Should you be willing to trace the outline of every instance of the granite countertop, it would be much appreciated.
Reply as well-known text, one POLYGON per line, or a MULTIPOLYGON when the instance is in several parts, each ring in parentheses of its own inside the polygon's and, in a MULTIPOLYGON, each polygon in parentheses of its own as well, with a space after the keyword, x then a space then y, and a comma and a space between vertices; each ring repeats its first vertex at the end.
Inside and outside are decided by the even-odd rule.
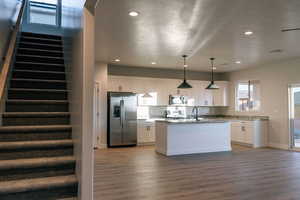
POLYGON ((161 122, 176 123, 216 123, 214 122, 221 123, 231 121, 248 121, 265 120, 269 120, 269 117, 267 116, 242 116, 224 115, 212 115, 210 116, 200 116, 201 121, 196 121, 196 120, 191 118, 189 119, 175 119, 161 118, 159 117, 141 120, 141 121, 145 121, 147 123, 153 123, 157 121, 161 122))
POLYGON ((267 116, 249 116, 233 115, 227 115, 221 116, 223 115, 219 115, 215 116, 200 116, 207 119, 219 119, 233 121, 239 121, 243 120, 248 121, 265 120, 269 120, 269 117, 267 116))
POLYGON ((209 119, 202 119, 198 120, 192 119, 175 119, 177 120, 167 119, 162 120, 158 119, 160 120, 156 120, 156 122, 161 122, 175 124, 194 124, 201 123, 199 124, 208 123, 226 123, 229 122, 225 120, 209 119))

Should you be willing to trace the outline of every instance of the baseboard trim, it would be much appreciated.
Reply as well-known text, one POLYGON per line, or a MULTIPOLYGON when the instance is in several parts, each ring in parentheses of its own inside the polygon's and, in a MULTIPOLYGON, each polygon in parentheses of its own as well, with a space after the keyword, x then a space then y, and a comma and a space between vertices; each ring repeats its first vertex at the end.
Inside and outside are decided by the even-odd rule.
POLYGON ((155 145, 155 142, 147 142, 143 143, 138 143, 138 146, 151 146, 155 145))
POLYGON ((269 147, 277 149, 289 150, 289 145, 277 143, 269 143, 268 146, 269 147))
POLYGON ((106 149, 107 148, 107 144, 99 144, 98 147, 98 149, 106 149))

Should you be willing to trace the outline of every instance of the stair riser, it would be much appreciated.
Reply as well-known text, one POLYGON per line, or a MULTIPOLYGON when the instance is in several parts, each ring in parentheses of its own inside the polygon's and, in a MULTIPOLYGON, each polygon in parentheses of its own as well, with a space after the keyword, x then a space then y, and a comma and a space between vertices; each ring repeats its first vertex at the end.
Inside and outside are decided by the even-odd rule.
POLYGON ((0 181, 9 181, 21 179, 40 178, 57 176, 70 175, 75 173, 75 165, 74 163, 72 164, 66 164, 53 167, 46 167, 48 166, 42 167, 25 169, 21 168, 20 169, 6 170, 1 170, 0 173, 0 181))
POLYGON ((18 193, 4 194, 0 195, 0 199, 3 200, 17 200, 15 199, 22 200, 39 200, 43 199, 44 200, 52 200, 71 197, 76 197, 77 195, 77 185, 73 185, 73 186, 66 187, 62 187, 45 190, 34 191, 28 192, 18 193))
POLYGON ((35 57, 27 56, 17 55, 16 60, 18 62, 38 62, 42 63, 59 64, 64 64, 64 60, 60 58, 56 58, 40 57, 35 57))
POLYGON ((59 57, 63 57, 63 53, 61 52, 56 52, 46 51, 42 51, 27 49, 19 49, 18 52, 18 54, 32 55, 47 56, 59 57))
POLYGON ((66 90, 67 88, 67 87, 65 82, 50 82, 32 81, 22 81, 12 80, 11 83, 10 87, 13 88, 22 88, 39 89, 55 89, 66 90))
POLYGON ((67 92, 42 91, 29 91, 31 92, 25 91, 15 91, 9 90, 8 93, 8 99, 14 99, 33 100, 67 100, 67 92))
POLYGON ((32 72, 14 71, 13 74, 13 78, 33 79, 37 79, 54 80, 65 80, 65 74, 61 73, 60 74, 54 73, 32 72))
POLYGON ((0 133, 0 141, 3 142, 23 141, 33 141, 50 140, 72 139, 72 133, 70 132, 58 132, 40 133, 23 133, 19 132, 21 133, 0 133))
POLYGON ((3 117, 2 122, 4 127, 5 126, 11 126, 28 125, 66 125, 70 123, 69 117, 67 116, 59 116, 57 117, 3 117))
POLYGON ((46 38, 50 39, 61 40, 62 38, 61 36, 49 35, 44 34, 30 33, 26 32, 22 32, 21 35, 22 36, 29 37, 42 38, 46 38))
POLYGON ((6 112, 68 112, 68 104, 13 104, 7 103, 6 106, 6 112))
POLYGON ((41 40, 38 38, 29 38, 21 37, 21 40, 19 41, 24 42, 29 42, 42 44, 57 45, 62 45, 62 41, 48 40, 41 40))
POLYGON ((41 149, 25 149, 5 150, 0 150, 0 160, 10 160, 26 158, 31 158, 48 157, 67 156, 73 155, 73 147, 66 148, 62 148, 54 147, 56 148, 51 148, 45 149, 47 148, 41 149))
POLYGON ((54 46, 44 45, 36 43, 35 44, 33 43, 30 44, 26 43, 20 43, 19 46, 21 48, 32 48, 34 49, 49 50, 62 51, 63 47, 62 49, 62 46, 58 45, 59 46, 54 46))
POLYGON ((35 64, 28 64, 20 63, 16 63, 14 69, 19 70, 25 70, 42 71, 46 71, 61 72, 65 72, 65 68, 61 66, 50 65, 49 67, 49 65, 35 64))

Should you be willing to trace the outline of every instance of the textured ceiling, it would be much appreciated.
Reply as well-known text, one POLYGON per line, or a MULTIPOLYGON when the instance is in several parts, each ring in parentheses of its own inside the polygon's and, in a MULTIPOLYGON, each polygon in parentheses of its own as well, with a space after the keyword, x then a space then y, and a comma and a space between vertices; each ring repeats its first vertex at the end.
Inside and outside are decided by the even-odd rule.
POLYGON ((294 58, 300 56, 300 31, 286 32, 281 32, 281 29, 300 27, 300 0, 101 0, 96 10, 96 60, 111 63, 117 58, 121 60, 117 65, 181 69, 182 65, 181 54, 188 54, 188 70, 205 71, 210 70, 209 57, 216 57, 217 72, 232 71, 278 60, 294 58), (137 11, 141 14, 136 17, 129 16, 128 12, 133 10, 137 11), (255 33, 250 36, 243 35, 248 29, 255 33), (270 51, 282 48, 282 52, 269 53, 270 51), (235 64, 237 60, 241 60, 242 64, 235 64), (156 66, 150 63, 157 62, 156 66))

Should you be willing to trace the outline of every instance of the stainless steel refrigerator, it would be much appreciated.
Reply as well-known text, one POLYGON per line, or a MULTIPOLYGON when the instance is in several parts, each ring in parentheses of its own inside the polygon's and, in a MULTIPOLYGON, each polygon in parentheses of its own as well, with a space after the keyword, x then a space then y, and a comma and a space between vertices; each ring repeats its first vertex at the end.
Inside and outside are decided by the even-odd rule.
POLYGON ((135 146, 137 143, 137 96, 135 93, 125 92, 108 92, 108 132, 107 139, 108 147, 132 146, 135 146))

